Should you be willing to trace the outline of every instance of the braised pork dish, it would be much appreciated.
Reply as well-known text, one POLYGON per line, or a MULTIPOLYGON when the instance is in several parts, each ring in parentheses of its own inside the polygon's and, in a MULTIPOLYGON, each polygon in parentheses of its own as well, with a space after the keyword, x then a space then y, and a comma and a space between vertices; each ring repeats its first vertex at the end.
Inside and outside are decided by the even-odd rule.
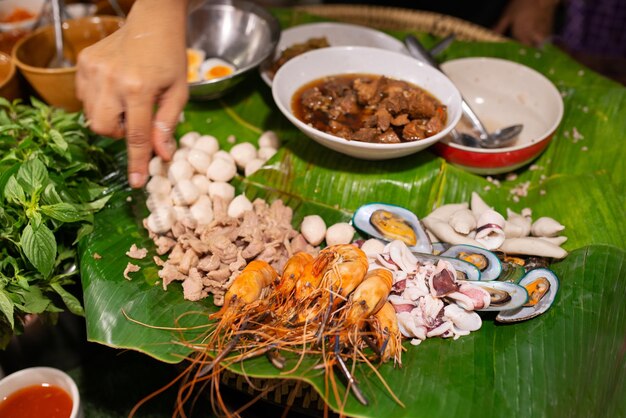
POLYGON ((377 75, 363 74, 349 74, 325 77, 304 85, 292 97, 292 109, 296 117, 302 121, 321 131, 350 140, 377 143, 386 143, 390 144, 420 140, 437 134, 445 127, 447 114, 446 106, 425 90, 410 83, 377 75))

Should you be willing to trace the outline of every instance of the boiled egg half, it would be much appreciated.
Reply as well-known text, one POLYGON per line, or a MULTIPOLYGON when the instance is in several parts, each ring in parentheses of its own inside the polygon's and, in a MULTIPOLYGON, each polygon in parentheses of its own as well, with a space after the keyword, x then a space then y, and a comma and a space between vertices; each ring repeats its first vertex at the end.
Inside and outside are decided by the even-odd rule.
POLYGON ((217 58, 207 58, 202 64, 200 68, 200 74, 203 80, 209 80, 226 77, 230 75, 235 71, 235 67, 231 64, 221 59, 217 58))

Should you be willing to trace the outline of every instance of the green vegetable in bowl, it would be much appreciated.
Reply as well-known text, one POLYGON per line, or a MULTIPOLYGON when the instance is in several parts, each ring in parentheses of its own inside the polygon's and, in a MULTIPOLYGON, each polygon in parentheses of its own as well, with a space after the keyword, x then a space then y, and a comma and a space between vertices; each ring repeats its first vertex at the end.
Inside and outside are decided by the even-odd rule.
POLYGON ((38 314, 53 321, 58 313, 66 308, 74 314, 83 315, 83 308, 78 298, 67 289, 76 282, 76 241, 92 231, 93 213, 103 208, 110 196, 103 182, 103 173, 112 168, 113 160, 102 148, 107 140, 91 136, 82 115, 78 113, 69 113, 50 107, 33 99, 32 105, 22 104, 18 101, 11 103, 0 97, 0 347, 5 347, 13 334, 23 332, 23 321, 27 314, 38 314))

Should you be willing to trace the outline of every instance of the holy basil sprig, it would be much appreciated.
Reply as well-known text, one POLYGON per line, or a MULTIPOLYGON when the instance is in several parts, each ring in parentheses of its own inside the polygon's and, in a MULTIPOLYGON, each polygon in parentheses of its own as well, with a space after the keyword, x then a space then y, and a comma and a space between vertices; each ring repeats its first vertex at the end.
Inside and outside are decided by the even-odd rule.
POLYGON ((0 98, 0 346, 4 346, 12 335, 22 331, 22 319, 29 314, 45 314, 51 316, 66 309, 76 314, 83 315, 82 303, 66 288, 75 283, 76 269, 75 242, 92 230, 93 214, 104 206, 110 196, 102 183, 103 173, 112 170, 113 160, 90 133, 81 114, 64 112, 34 100, 31 105, 12 103, 0 98))

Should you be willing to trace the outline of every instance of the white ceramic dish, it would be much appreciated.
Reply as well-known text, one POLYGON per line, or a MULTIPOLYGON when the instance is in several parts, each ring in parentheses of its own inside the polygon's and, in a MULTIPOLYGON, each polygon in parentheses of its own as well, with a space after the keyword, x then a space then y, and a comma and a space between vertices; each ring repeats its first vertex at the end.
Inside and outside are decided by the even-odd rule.
POLYGON ((406 156, 425 149, 445 137, 458 122, 461 116, 461 99, 460 94, 454 85, 445 75, 415 59, 401 53, 368 47, 330 47, 308 52, 290 60, 278 70, 274 79, 272 91, 275 102, 283 114, 299 129, 306 135, 317 142, 336 151, 353 157, 370 160, 380 160, 406 156), (352 141, 322 132, 297 119, 292 112, 291 101, 296 91, 305 84, 326 76, 351 73, 361 73, 381 75, 412 83, 426 90, 447 106, 447 119, 445 128, 439 133, 423 140, 394 144, 386 144, 352 141))
POLYGON ((43 385, 47 384, 56 386, 67 392, 70 396, 73 404, 71 413, 69 418, 83 418, 83 413, 80 400, 79 391, 73 379, 68 375, 59 369, 47 367, 32 367, 15 372, 5 377, 0 380, 0 402, 13 393, 20 389, 36 385, 43 385))
POLYGON ((475 57, 453 60, 442 64, 441 68, 455 84, 489 131, 520 123, 524 125, 517 141, 510 147, 495 149, 483 149, 467 147, 450 142, 449 137, 438 143, 435 149, 448 161, 468 171, 483 175, 504 173, 521 167, 535 159, 548 145, 561 121, 564 109, 561 95, 557 88, 543 75, 531 68, 515 62, 497 58, 475 57))
MULTIPOLYGON (((283 50, 295 44, 303 43, 312 38, 326 37, 330 46, 364 46, 384 49, 401 53, 408 54, 408 52, 401 41, 383 32, 370 28, 358 25, 343 23, 313 23, 300 25, 287 29, 282 32, 273 57, 274 60, 279 57, 283 50)), ((269 74, 268 69, 271 63, 266 61, 260 68, 261 77, 268 86, 272 87, 272 80, 269 74)))
POLYGON ((0 0, 0 17, 3 18, 9 15, 17 8, 25 9, 34 15, 32 18, 10 23, 6 22, 0 22, 0 31, 23 30, 30 30, 34 25, 39 15, 42 11, 45 1, 43 0, 0 0))

